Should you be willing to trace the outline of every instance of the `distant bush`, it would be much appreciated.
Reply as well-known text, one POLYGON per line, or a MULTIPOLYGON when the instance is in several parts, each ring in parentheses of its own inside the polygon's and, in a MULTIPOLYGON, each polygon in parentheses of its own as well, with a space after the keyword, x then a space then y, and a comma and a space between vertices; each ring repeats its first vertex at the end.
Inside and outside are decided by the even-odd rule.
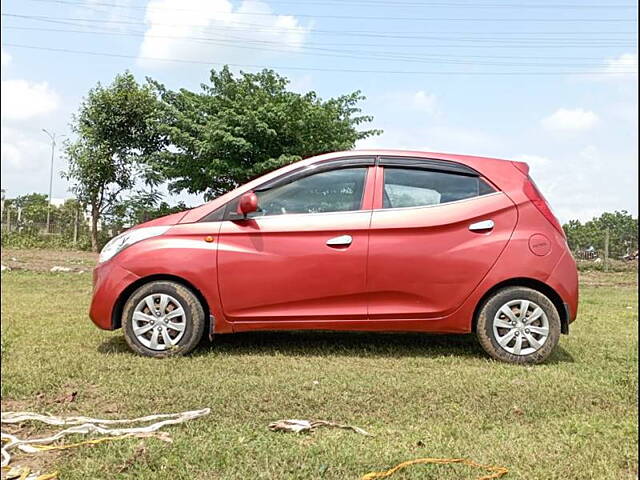
MULTIPOLYGON (((72 236, 61 234, 48 234, 30 230, 22 230, 24 231, 3 232, 1 236, 1 247, 6 248, 29 249, 48 249, 71 250, 78 250, 91 251, 91 243, 88 235, 81 235, 75 243, 72 236)), ((109 239, 107 232, 100 232, 99 238, 101 246, 105 244, 109 239)))
MULTIPOLYGON (((607 271, 612 272, 621 272, 638 271, 638 261, 626 261, 611 259, 609 259, 607 271)), ((605 271, 605 265, 604 261, 584 260, 576 260, 579 271, 605 271)))

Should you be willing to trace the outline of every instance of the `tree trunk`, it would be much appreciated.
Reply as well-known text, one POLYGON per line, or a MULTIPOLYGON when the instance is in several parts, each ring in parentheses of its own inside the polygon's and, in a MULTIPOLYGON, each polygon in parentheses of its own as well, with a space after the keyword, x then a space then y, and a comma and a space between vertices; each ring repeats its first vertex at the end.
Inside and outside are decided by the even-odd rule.
POLYGON ((73 237, 73 242, 74 248, 77 244, 78 238, 78 233, 79 209, 80 208, 76 207, 74 220, 73 237))
POLYGON ((99 210, 96 206, 92 206, 91 217, 91 247, 93 252, 98 252, 98 230, 99 210))
POLYGON ((604 271, 608 273, 609 265, 609 240, 610 242, 609 228, 605 228, 604 249, 604 271))

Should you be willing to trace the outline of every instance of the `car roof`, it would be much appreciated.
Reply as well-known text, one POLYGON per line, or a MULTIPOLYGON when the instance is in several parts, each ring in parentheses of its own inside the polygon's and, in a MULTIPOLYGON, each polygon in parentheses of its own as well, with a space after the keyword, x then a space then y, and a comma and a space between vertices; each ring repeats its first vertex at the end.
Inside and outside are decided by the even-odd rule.
POLYGON ((389 156, 413 158, 419 158, 457 162, 467 166, 479 172, 483 175, 492 174, 489 178, 502 188, 505 180, 510 176, 503 173, 507 170, 513 172, 513 164, 518 162, 495 158, 456 154, 420 151, 392 149, 363 149, 359 150, 337 151, 306 158, 285 166, 246 183, 238 188, 189 211, 183 218, 180 223, 189 223, 197 220, 222 205, 235 196, 273 178, 298 168, 313 165, 319 162, 341 158, 372 156, 389 156))
POLYGON ((459 162, 465 164, 469 162, 474 163, 481 161, 487 161, 510 162, 511 160, 482 156, 426 151, 395 149, 357 149, 353 150, 333 152, 326 154, 308 158, 313 159, 313 163, 332 158, 352 156, 397 156, 419 158, 426 158, 440 160, 446 160, 459 162))

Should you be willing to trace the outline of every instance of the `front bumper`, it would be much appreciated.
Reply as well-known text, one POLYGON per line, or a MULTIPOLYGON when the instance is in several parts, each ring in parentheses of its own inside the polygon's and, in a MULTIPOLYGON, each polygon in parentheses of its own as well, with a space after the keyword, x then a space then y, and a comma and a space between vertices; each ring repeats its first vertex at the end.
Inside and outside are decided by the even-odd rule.
POLYGON ((139 279, 139 277, 120 266, 113 259, 97 266, 93 271, 93 295, 90 308, 89 315, 94 324, 98 327, 105 330, 114 330, 114 325, 112 319, 112 314, 117 301, 124 290, 134 282, 139 279))

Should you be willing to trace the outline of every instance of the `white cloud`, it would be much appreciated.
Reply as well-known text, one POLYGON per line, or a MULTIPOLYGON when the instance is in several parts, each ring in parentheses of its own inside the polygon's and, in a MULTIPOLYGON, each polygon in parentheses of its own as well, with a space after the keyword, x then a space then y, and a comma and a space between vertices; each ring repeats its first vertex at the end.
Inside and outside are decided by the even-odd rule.
POLYGON ((551 164, 551 160, 548 158, 543 156, 527 154, 516 155, 513 159, 519 161, 527 163, 532 170, 537 169, 542 169, 549 166, 551 164))
POLYGON ((2 67, 6 67, 11 61, 12 60, 12 56, 2 48, 1 51, 1 65, 2 67))
POLYGON ((570 109, 560 108, 552 114, 541 121, 543 127, 549 130, 555 131, 570 132, 583 131, 591 129, 598 123, 599 119, 598 115, 591 111, 579 108, 575 109, 570 109))
POLYGON ((382 135, 368 138, 357 142, 356 149, 393 149, 425 151, 477 155, 482 156, 499 156, 504 148, 504 139, 484 131, 441 124, 423 127, 415 127, 395 128, 382 124, 376 124, 375 127, 384 129, 382 135))
POLYGON ((306 74, 301 76, 293 76, 289 77, 290 82, 289 89, 295 92, 305 94, 310 91, 314 88, 314 82, 313 78, 310 74, 306 74))
POLYGON ((417 109, 432 114, 436 112, 436 95, 432 94, 425 93, 424 91, 420 90, 413 95, 413 106, 417 109))
POLYGON ((635 207, 637 195, 637 158, 629 153, 615 153, 609 148, 604 151, 596 145, 590 144, 582 147, 574 145, 562 152, 556 152, 550 157, 534 154, 519 154, 512 158, 528 163, 532 177, 549 202, 553 210, 562 223, 572 219, 588 220, 606 211, 625 209, 637 215, 635 207))
POLYGON ((46 167, 50 152, 50 146, 43 135, 36 135, 32 132, 3 125, 1 126, 1 153, 2 175, 16 173, 23 175, 26 178, 35 176, 28 173, 39 171, 46 167))
POLYGON ((47 82, 36 83, 20 79, 14 79, 10 80, 2 80, 1 85, 1 116, 3 119, 16 120, 23 120, 49 113, 57 109, 60 103, 59 96, 54 90, 50 88, 47 82))
MULTIPOLYGON (((6 196, 10 198, 33 192, 48 193, 49 180, 51 164, 51 145, 49 140, 39 128, 15 127, 3 124, 1 128, 1 166, 2 188, 6 189, 6 196)), ((53 171, 53 198, 68 198, 67 183, 60 176, 60 172, 66 169, 66 165, 62 155, 62 146, 59 144, 55 152, 53 171)))
POLYGON ((380 96, 377 101, 387 107, 391 106, 395 110, 402 111, 406 115, 408 111, 434 116, 439 114, 437 106, 437 95, 421 90, 417 91, 391 91, 380 96))
POLYGON ((265 56, 273 56, 298 50, 305 42, 310 27, 301 26, 295 17, 275 14, 267 3, 259 1, 243 1, 236 10, 229 0, 212 0, 203 3, 199 0, 151 0, 147 6, 145 20, 149 26, 139 50, 139 63, 147 65, 176 66, 176 63, 150 61, 143 57, 206 61, 221 63, 246 63, 265 56))
POLYGON ((618 57, 606 60, 606 65, 604 71, 614 77, 629 77, 632 75, 637 75, 638 69, 638 58, 637 53, 625 53, 618 57))

